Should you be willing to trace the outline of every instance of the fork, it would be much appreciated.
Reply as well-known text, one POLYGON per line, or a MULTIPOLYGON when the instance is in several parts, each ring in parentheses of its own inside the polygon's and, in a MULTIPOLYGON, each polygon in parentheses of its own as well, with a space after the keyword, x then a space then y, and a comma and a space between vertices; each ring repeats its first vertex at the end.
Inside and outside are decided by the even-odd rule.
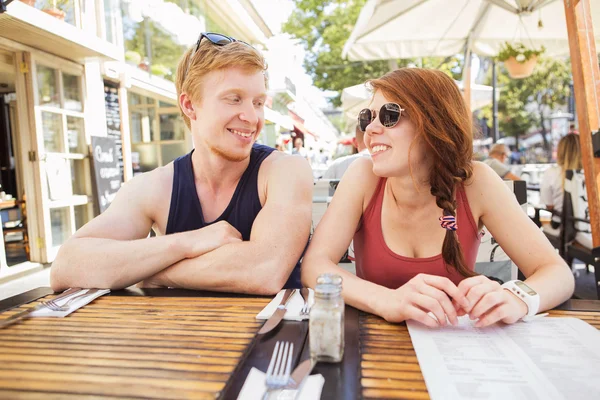
POLYGON ((291 372, 293 357, 293 343, 289 342, 277 341, 267 370, 265 383, 267 388, 262 399, 267 400, 270 393, 276 390, 284 388, 289 382, 291 372))
POLYGON ((304 301, 304 304, 300 311, 299 316, 304 316, 309 315, 310 310, 309 301, 309 293, 310 293, 308 288, 300 288, 300 293, 304 301))
POLYGON ((72 303, 81 298, 95 293, 100 289, 90 289, 84 293, 76 295, 71 298, 62 306, 56 303, 54 299, 46 302, 41 302, 42 305, 53 311, 67 311, 72 303))

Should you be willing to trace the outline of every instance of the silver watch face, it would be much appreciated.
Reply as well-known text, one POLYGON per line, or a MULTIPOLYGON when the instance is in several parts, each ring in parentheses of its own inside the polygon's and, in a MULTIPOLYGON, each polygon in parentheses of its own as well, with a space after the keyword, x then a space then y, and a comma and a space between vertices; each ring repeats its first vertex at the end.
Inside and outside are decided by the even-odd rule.
POLYGON ((537 294, 537 292, 523 282, 521 281, 515 281, 514 283, 524 292, 531 296, 536 296, 537 294))

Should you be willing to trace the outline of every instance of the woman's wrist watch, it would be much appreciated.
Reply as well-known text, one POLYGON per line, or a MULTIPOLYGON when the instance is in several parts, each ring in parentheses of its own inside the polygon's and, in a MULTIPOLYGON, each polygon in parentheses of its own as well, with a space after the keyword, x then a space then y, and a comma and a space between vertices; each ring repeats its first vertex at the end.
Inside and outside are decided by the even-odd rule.
POLYGON ((540 297, 538 293, 529 286, 523 282, 519 280, 512 280, 514 281, 509 281, 503 284, 502 288, 509 291, 527 305, 528 311, 526 315, 521 319, 526 322, 533 320, 532 319, 537 313, 539 309, 540 301, 540 297))

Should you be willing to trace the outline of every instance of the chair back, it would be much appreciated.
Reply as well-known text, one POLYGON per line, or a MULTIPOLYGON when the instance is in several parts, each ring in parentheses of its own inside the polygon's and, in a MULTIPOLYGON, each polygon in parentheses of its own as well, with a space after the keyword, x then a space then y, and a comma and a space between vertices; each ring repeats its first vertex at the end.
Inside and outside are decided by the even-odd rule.
POLYGON ((589 223, 574 220, 574 218, 589 220, 589 206, 587 200, 587 194, 585 184, 585 178, 582 170, 566 170, 565 174, 563 208, 563 214, 561 223, 562 227, 561 234, 564 245, 568 244, 574 240, 577 232, 591 232, 589 223))
MULTIPOLYGON (((476 272, 487 276, 497 278, 504 281, 517 279, 519 271, 517 267, 493 238, 491 234, 485 226, 484 232, 478 252, 475 267, 476 272)), ((504 182, 507 186, 514 194, 525 214, 527 211, 527 190, 525 181, 519 181, 505 180, 504 182)))

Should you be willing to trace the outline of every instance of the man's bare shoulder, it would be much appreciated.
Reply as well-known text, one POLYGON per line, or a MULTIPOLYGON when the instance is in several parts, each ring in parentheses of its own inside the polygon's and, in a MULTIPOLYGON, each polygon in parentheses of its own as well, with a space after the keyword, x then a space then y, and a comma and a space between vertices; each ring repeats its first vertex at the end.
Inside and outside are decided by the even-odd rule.
POLYGON ((307 160, 301 156, 288 154, 278 151, 274 151, 266 158, 261 166, 261 171, 264 167, 265 176, 270 177, 280 174, 286 174, 290 180, 294 181, 297 179, 308 179, 312 180, 312 170, 307 160))
POLYGON ((265 204, 267 197, 267 193, 272 190, 283 190, 287 188, 290 193, 297 189, 306 190, 312 194, 313 177, 311 168, 307 160, 298 155, 291 155, 277 151, 274 151, 265 159, 261 165, 259 173, 259 193, 261 204, 265 204))
POLYGON ((124 186, 129 186, 131 191, 136 193, 140 192, 146 196, 158 193, 170 192, 173 184, 173 171, 174 173, 173 163, 169 163, 169 164, 141 174, 136 175, 134 178, 127 182, 124 186))
MULTIPOLYGON (((164 202, 165 194, 171 193, 173 181, 173 165, 171 164, 137 175, 122 186, 114 202, 120 207, 130 205, 128 206, 142 207, 142 211, 149 216, 154 213, 151 211, 156 209, 156 206, 164 202)), ((167 199, 170 200, 170 195, 167 199)))

